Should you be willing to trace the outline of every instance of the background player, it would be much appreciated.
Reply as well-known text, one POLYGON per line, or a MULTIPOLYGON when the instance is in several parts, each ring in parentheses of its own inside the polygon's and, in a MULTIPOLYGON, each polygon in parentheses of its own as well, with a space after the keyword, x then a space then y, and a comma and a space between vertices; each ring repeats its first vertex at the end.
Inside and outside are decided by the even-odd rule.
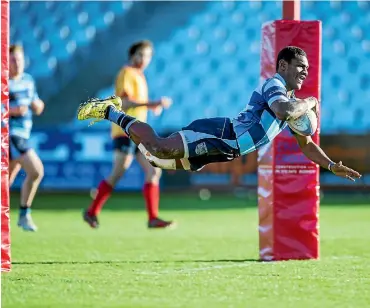
MULTIPOLYGON (((113 169, 109 176, 101 181, 98 187, 96 196, 89 208, 84 212, 83 219, 93 228, 97 228, 99 224, 97 217, 110 195, 115 186, 131 164, 135 155, 137 160, 143 169, 145 174, 145 183, 143 187, 143 195, 145 200, 148 217, 148 228, 164 228, 170 226, 172 222, 163 220, 158 218, 159 198, 159 182, 161 175, 161 169, 153 167, 142 155, 135 144, 119 126, 113 123, 111 135, 113 139, 114 157, 113 169)), ((129 50, 129 64, 123 67, 120 71, 116 79, 115 86, 115 94, 121 98, 122 102, 122 108, 126 114, 136 118, 142 122, 146 122, 148 109, 152 110, 158 115, 162 112, 162 108, 168 108, 173 102, 168 98, 164 97, 157 101, 152 102, 148 101, 148 89, 146 80, 143 72, 152 60, 153 48, 151 41, 140 41, 132 45, 129 50)))
MULTIPOLYGON (((307 110, 319 107, 317 99, 312 97, 304 99, 295 98, 293 90, 299 90, 307 76, 309 64, 305 52, 298 47, 288 46, 279 52, 276 64, 277 73, 273 77, 266 80, 259 88, 254 91, 246 108, 234 119, 224 118, 202 119, 195 121, 181 131, 174 134, 167 138, 159 138, 150 126, 117 110, 114 105, 120 106, 120 98, 114 98, 92 101, 82 104, 79 109, 78 118, 83 119, 94 117, 107 119, 120 125, 130 136, 139 148, 152 163, 165 169, 172 169, 199 170, 208 163, 230 161, 239 156, 247 154, 268 143, 282 131, 287 125, 286 120, 300 118, 307 110)), ((362 177, 359 173, 339 163, 335 163, 325 154, 321 148, 312 141, 311 137, 295 135, 301 149, 307 158, 338 175, 353 180, 362 177)))
POLYGON ((37 228, 31 217, 31 206, 39 185, 43 177, 44 171, 42 162, 34 150, 30 148, 28 143, 32 127, 32 118, 33 114, 40 115, 44 109, 44 105, 43 101, 39 99, 34 81, 31 75, 24 72, 24 52, 22 46, 18 45, 12 45, 9 50, 10 54, 9 61, 9 135, 10 139, 9 146, 10 151, 9 155, 10 159, 9 174, 10 187, 22 167, 26 173, 26 177, 21 188, 21 195, 18 225, 26 231, 36 231, 37 228))

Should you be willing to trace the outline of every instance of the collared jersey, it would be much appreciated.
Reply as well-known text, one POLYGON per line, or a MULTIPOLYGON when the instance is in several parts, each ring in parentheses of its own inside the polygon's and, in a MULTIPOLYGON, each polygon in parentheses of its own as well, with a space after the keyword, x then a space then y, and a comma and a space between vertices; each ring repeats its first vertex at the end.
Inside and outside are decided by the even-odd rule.
POLYGON ((234 129, 240 149, 240 154, 244 155, 254 151, 264 145, 272 141, 287 125, 286 121, 279 120, 270 108, 271 105, 276 101, 289 101, 285 81, 279 74, 275 74, 273 77, 266 80, 253 92, 249 102, 246 107, 237 117, 233 119, 233 125, 234 129))
MULTIPOLYGON (((116 79, 115 86, 115 93, 117 96, 124 97, 139 104, 146 104, 148 101, 148 88, 145 76, 144 75, 141 70, 130 66, 124 66, 120 71, 116 79)), ((143 107, 131 108, 125 111, 126 114, 136 118, 142 122, 146 122, 147 118, 147 114, 148 108, 144 106, 143 107)), ((122 128, 116 124, 112 124, 112 130, 111 134, 113 138, 126 135, 122 128)))
POLYGON ((32 118, 33 114, 31 107, 32 102, 39 99, 34 80, 31 75, 25 73, 18 79, 9 79, 9 107, 29 106, 29 108, 25 115, 21 116, 14 116, 10 117, 9 122, 9 132, 10 136, 17 136, 22 138, 29 139, 33 124, 32 118))

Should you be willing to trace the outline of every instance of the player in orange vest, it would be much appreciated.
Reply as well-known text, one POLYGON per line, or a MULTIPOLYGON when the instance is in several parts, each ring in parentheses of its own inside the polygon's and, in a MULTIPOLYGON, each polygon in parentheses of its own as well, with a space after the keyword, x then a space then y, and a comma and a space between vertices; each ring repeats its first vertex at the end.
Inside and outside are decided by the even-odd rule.
MULTIPOLYGON (((173 222, 163 220, 158 218, 159 198, 160 194, 159 187, 159 182, 161 175, 161 169, 153 167, 143 156, 136 145, 118 125, 112 124, 111 136, 113 140, 114 156, 114 164, 111 174, 99 184, 95 198, 90 206, 83 214, 83 219, 93 228, 99 228, 98 215, 106 202, 115 186, 123 175, 125 171, 129 168, 135 156, 145 173, 145 183, 143 189, 143 195, 145 200, 148 217, 148 228, 164 228, 173 226, 173 222)), ((152 102, 148 100, 148 86, 143 72, 151 61, 153 52, 153 46, 151 42, 144 40, 136 43, 131 46, 129 50, 129 57, 130 63, 121 69, 116 79, 115 86, 115 94, 121 98, 123 103, 122 108, 124 112, 138 119, 143 122, 146 122, 147 118, 148 109, 152 110, 158 116, 164 108, 168 108, 172 103, 171 99, 164 97, 157 101, 152 102)))

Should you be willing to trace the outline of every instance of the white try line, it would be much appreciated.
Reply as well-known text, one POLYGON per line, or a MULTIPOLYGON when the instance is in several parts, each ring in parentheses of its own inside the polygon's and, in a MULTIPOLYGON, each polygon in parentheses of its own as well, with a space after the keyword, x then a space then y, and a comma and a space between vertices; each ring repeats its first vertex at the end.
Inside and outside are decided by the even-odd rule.
POLYGON ((237 264, 217 265, 204 267, 200 267, 192 268, 191 267, 187 268, 174 269, 159 271, 142 271, 138 272, 138 274, 147 275, 154 275, 175 274, 188 274, 197 272, 215 270, 228 268, 247 267, 253 265, 250 263, 240 263, 242 264, 237 264))
POLYGON ((347 255, 343 255, 341 256, 333 256, 326 258, 325 257, 322 259, 326 260, 324 259, 340 260, 344 260, 349 259, 347 260, 354 259, 361 259, 366 257, 357 256, 347 255))
MULTIPOLYGON (((246 262, 247 263, 227 264, 223 264, 211 266, 201 267, 187 267, 183 268, 173 269, 154 271, 139 271, 136 273, 143 275, 155 275, 178 274, 189 274, 198 272, 216 270, 230 268, 237 268, 248 267, 254 265, 254 263, 246 262)), ((320 260, 311 260, 314 261, 319 261, 317 262, 328 260, 339 260, 337 261, 343 260, 358 259, 362 258, 358 256, 345 255, 341 256, 333 256, 325 258, 325 257, 320 260)), ((280 262, 268 261, 262 261, 258 264, 275 264, 280 262)), ((305 262, 303 260, 299 262, 305 262)), ((282 261, 285 262, 290 262, 288 261, 282 261)))

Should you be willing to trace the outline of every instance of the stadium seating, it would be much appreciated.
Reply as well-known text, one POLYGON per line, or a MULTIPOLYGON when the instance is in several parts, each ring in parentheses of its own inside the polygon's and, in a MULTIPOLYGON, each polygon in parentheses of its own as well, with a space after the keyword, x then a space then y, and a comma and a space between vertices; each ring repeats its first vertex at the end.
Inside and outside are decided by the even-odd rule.
MULTIPOLYGON (((279 18, 281 13, 281 2, 216 2, 208 4, 208 10, 200 13, 192 18, 185 28, 179 29, 167 42, 162 42, 156 46, 156 56, 147 71, 147 75, 152 97, 156 98, 165 95, 173 97, 175 102, 171 110, 167 111, 158 119, 150 118, 153 124, 160 130, 181 126, 198 117, 225 116, 234 116, 247 102, 251 91, 258 85, 260 40, 260 27, 263 22, 279 18)), ((365 25, 370 19, 370 6, 363 2, 324 2, 304 1, 302 9, 302 20, 322 19, 323 25, 322 94, 322 133, 326 134, 342 132, 361 133, 370 130, 370 116, 365 110, 366 102, 370 97, 370 74, 367 69, 370 64, 370 41, 366 40, 365 25)), ((97 94, 112 93, 112 87, 97 94)))
MULTIPOLYGON (((254 1, 250 2, 209 2, 206 9, 191 17, 183 28, 175 29, 171 37, 156 43, 156 53, 152 65, 147 69, 147 74, 151 98, 157 98, 164 95, 173 97, 175 102, 172 108, 164 113, 158 118, 149 117, 156 128, 163 130, 178 128, 196 118, 208 116, 235 116, 246 104, 252 91, 258 84, 260 52, 261 23, 281 18, 281 2, 254 1)), ((370 37, 366 30, 370 21, 370 6, 368 2, 312 1, 302 1, 302 20, 320 19, 323 23, 322 74, 322 133, 350 132, 355 134, 370 131, 370 113, 365 109, 370 99, 370 37)), ((113 23, 116 15, 123 14, 128 8, 121 2, 49 2, 36 3, 25 2, 11 2, 11 18, 18 21, 12 24, 11 33, 12 41, 21 40, 27 48, 29 60, 28 70, 37 77, 52 75, 59 62, 68 61, 73 55, 76 49, 88 46, 98 31, 103 31, 113 23), (24 27, 34 27, 33 35, 25 34, 20 30, 24 27)), ((99 96, 111 95, 113 91, 112 87, 98 91, 99 96)))
POLYGON ((132 3, 119 1, 114 2, 76 1, 24 1, 20 2, 12 1, 10 4, 10 41, 13 43, 22 43, 26 51, 26 70, 36 78, 49 77, 53 75, 58 65, 69 62, 78 48, 89 46, 94 39, 97 32, 106 30, 112 23, 117 15, 123 14, 132 3), (29 29, 33 29, 30 36, 29 29))

